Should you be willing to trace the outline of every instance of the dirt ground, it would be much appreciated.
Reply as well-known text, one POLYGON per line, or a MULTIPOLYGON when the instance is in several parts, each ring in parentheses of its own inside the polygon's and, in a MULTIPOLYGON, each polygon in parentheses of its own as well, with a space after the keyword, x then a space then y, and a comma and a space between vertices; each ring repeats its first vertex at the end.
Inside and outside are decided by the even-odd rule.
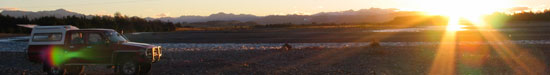
MULTIPOLYGON (((287 51, 281 50, 239 50, 217 51, 185 51, 165 52, 164 56, 160 62, 154 63, 151 73, 154 75, 180 75, 184 74, 189 75, 217 75, 268 74, 312 75, 329 74, 340 74, 395 75, 420 75, 429 73, 436 57, 437 50, 437 46, 415 46, 393 47, 385 47, 384 46, 374 48, 370 47, 354 48, 324 49, 315 49, 291 50, 287 51)), ((544 75, 549 74, 547 57, 550 56, 550 51, 545 50, 548 45, 530 45, 528 46, 519 46, 524 48, 526 53, 539 60, 543 64, 535 65, 540 67, 530 67, 522 68, 517 65, 510 64, 504 56, 509 56, 498 54, 499 50, 491 49, 476 51, 470 51, 467 49, 458 49, 456 52, 456 69, 456 74, 473 74, 506 75, 528 73, 520 70, 530 70, 535 74, 544 75)), ((21 74, 45 74, 40 70, 41 66, 38 64, 33 64, 24 59, 24 53, 19 53, 3 52, 0 56, 4 61, 0 63, 0 74, 6 74, 10 75, 21 74)), ((114 70, 103 66, 87 66, 85 72, 88 75, 97 75, 112 74, 114 70)), ((518 52, 511 55, 518 55, 524 59, 530 59, 521 55, 525 52, 518 52)), ((524 62, 527 64, 535 64, 537 63, 524 61, 517 61, 511 63, 524 62)))

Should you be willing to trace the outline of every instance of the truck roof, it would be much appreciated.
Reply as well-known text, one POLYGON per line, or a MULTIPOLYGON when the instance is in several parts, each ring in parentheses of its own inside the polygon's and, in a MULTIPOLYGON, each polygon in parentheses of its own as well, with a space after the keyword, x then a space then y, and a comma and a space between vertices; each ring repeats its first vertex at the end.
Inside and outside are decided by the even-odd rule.
POLYGON ((76 27, 71 25, 59 25, 57 26, 35 26, 34 29, 58 29, 71 30, 80 29, 76 27))
POLYGON ((59 25, 57 26, 37 26, 33 27, 33 33, 47 33, 58 32, 75 31, 116 31, 112 29, 95 28, 80 29, 74 26, 68 25, 59 25))
POLYGON ((89 29, 84 29, 70 30, 67 31, 116 31, 112 29, 107 29, 95 28, 91 28, 89 29))
POLYGON ((33 29, 31 33, 31 38, 29 38, 29 45, 55 45, 64 44, 65 38, 64 36, 68 33, 66 32, 84 32, 88 31, 95 32, 107 32, 116 31, 112 29, 93 28, 85 29, 80 29, 74 26, 68 25, 47 26, 41 26, 35 25, 37 26, 32 26, 33 29), (50 40, 51 37, 54 40, 50 40), (44 39, 44 38, 49 38, 45 40, 44 39), (38 36, 35 36, 36 35, 38 36))

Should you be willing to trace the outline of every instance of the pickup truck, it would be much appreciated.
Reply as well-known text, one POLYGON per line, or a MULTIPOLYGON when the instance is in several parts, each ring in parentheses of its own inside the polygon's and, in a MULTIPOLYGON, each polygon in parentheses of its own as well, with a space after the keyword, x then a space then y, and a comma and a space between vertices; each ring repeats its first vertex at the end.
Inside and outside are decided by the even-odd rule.
POLYGON ((110 29, 80 29, 76 27, 68 25, 61 26, 34 26, 29 41, 27 51, 27 58, 32 62, 40 64, 43 64, 43 70, 50 75, 77 74, 82 74, 85 66, 94 65, 105 65, 114 69, 117 75, 132 75, 149 74, 152 63, 158 62, 162 55, 162 51, 161 47, 143 43, 129 42, 125 37, 114 30, 110 29))

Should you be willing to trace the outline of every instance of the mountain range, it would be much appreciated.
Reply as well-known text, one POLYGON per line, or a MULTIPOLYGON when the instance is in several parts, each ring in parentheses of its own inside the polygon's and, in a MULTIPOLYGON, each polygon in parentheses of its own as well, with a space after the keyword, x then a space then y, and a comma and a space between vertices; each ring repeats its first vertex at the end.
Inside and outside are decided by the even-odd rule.
POLYGON ((48 11, 40 11, 34 12, 30 11, 14 10, 3 10, 0 14, 5 15, 13 16, 17 17, 21 17, 25 16, 29 18, 37 18, 47 16, 53 16, 59 18, 61 18, 67 16, 84 16, 86 15, 74 12, 69 11, 65 9, 56 9, 58 10, 48 11))
MULTIPOLYGON (((368 8, 370 9, 351 10, 331 12, 322 12, 310 15, 289 14, 287 15, 278 15, 258 16, 250 14, 241 14, 225 13, 223 12, 212 14, 208 16, 189 16, 171 17, 167 17, 155 18, 147 17, 144 19, 151 20, 157 20, 175 22, 185 22, 189 23, 194 22, 219 21, 231 21, 252 22, 256 22, 262 24, 273 24, 288 23, 299 24, 322 23, 379 23, 391 21, 395 17, 401 15, 396 13, 398 9, 390 9, 372 8, 368 8)), ((74 12, 64 9, 56 9, 58 10, 44 11, 39 11, 35 12, 31 11, 13 10, 3 10, 0 14, 18 17, 22 17, 25 16, 31 18, 37 18, 47 16, 54 16, 58 18, 61 18, 65 16, 73 16, 71 15, 80 16, 87 16, 87 15, 74 12)))

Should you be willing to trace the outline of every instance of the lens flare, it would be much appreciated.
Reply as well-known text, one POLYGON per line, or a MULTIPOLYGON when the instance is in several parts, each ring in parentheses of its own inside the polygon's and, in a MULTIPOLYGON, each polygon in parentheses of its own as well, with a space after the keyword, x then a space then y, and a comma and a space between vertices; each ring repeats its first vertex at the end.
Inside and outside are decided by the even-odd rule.
POLYGON ((44 58, 44 59, 49 66, 60 66, 58 65, 66 60, 63 59, 66 59, 64 55, 64 50, 61 48, 57 46, 48 46, 50 47, 46 47, 48 48, 42 51, 45 51, 41 53, 45 54, 41 56, 46 58, 44 58))
MULTIPOLYGON (((436 53, 436 56, 433 62, 432 63, 430 70, 429 75, 454 75, 456 70, 455 71, 456 63, 456 35, 457 31, 449 30, 447 30, 444 34, 442 38, 441 43, 436 53)), ((453 28, 448 26, 447 28, 453 28)))
POLYGON ((468 29, 465 29, 463 28, 467 26, 462 25, 458 25, 460 24, 459 20, 460 22, 460 17, 456 16, 451 16, 449 20, 449 23, 447 27, 446 26, 446 30, 451 31, 463 31, 468 29))
POLYGON ((89 49, 80 49, 75 51, 71 51, 67 50, 62 47, 58 46, 50 46, 43 50, 44 51, 42 56, 46 63, 47 64, 50 66, 58 67, 62 65, 61 64, 65 63, 70 60, 74 58, 87 59, 92 59, 93 57, 91 56, 93 52, 88 52, 91 50, 89 49))
POLYGON ((497 7, 492 7, 494 6, 505 5, 507 0, 500 0, 496 1, 490 0, 456 0, 452 1, 448 0, 429 0, 429 2, 436 2, 435 6, 429 6, 435 8, 427 11, 441 15, 446 15, 450 17, 444 36, 443 36, 435 57, 431 66, 429 74, 432 75, 444 75, 467 74, 483 74, 483 69, 488 56, 497 57, 501 60, 518 75, 533 75, 544 74, 546 70, 544 66, 548 66, 542 62, 540 58, 530 53, 529 51, 515 45, 517 44, 509 43, 510 39, 504 36, 499 31, 483 31, 486 30, 494 30, 494 27, 499 27, 505 23, 507 19, 504 14, 490 15, 494 17, 484 18, 485 15, 495 12, 497 7), (460 24, 460 18, 464 18, 473 23, 476 28, 470 31, 477 32, 478 35, 472 35, 467 37, 459 38, 462 33, 459 34, 457 31, 462 31, 464 26, 460 24), (467 45, 460 45, 458 40, 463 39, 472 40, 472 37, 480 37, 475 41, 488 42, 502 42, 504 43, 483 45, 479 44, 467 45), (489 52, 495 52, 497 55, 490 55, 489 52), (462 4, 469 4, 467 5, 460 5, 462 4))

